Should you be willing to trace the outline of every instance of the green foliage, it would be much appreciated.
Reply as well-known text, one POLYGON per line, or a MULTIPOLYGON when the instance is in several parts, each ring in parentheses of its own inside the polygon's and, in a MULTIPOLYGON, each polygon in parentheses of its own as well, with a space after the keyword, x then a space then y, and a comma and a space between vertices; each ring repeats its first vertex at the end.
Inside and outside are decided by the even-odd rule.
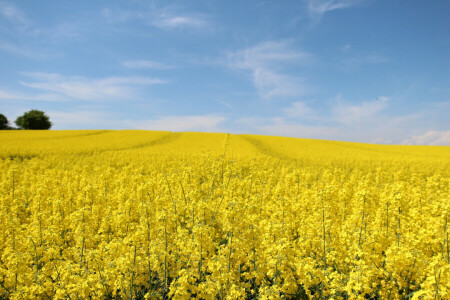
POLYGON ((31 110, 18 117, 15 122, 15 123, 18 127, 22 129, 41 130, 46 130, 51 128, 52 124, 49 119, 49 118, 44 112, 37 110, 31 110))
POLYGON ((7 118, 2 114, 0 114, 0 130, 10 129, 9 122, 7 118))

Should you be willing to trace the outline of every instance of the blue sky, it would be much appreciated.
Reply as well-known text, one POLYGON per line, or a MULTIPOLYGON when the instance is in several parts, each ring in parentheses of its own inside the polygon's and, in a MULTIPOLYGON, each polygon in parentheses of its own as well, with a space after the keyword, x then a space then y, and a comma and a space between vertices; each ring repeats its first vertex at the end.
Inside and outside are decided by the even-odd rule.
POLYGON ((389 144, 433 144, 450 145, 450 1, 388 0, 204 1, 0 1, 0 111, 12 122, 17 116, 30 109, 44 110, 54 123, 53 129, 138 129, 246 133, 389 144))

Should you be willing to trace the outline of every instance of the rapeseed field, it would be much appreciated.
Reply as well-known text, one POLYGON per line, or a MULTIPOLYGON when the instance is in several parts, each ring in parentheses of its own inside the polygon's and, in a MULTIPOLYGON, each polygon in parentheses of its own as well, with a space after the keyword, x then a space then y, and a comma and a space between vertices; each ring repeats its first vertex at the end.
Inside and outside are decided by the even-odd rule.
POLYGON ((449 217, 450 213, 450 147, 393 146, 247 135, 137 131, 0 131, 0 299, 397 299, 450 299, 449 217))

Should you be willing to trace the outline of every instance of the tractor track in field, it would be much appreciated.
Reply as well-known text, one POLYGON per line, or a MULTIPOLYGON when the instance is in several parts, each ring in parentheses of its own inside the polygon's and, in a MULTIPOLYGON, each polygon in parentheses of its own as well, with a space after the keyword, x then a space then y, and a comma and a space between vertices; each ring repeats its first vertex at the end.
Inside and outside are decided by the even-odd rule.
POLYGON ((296 159, 283 154, 275 150, 268 145, 268 144, 261 141, 255 138, 250 137, 245 135, 238 135, 239 137, 243 139, 250 144, 259 152, 264 155, 272 157, 283 160, 287 160, 296 161, 296 159))
POLYGON ((170 132, 172 133, 168 133, 168 134, 156 139, 149 142, 144 143, 121 149, 116 149, 119 150, 129 150, 143 148, 166 144, 171 143, 177 140, 181 137, 182 133, 180 132, 170 132))
POLYGON ((106 134, 104 133, 114 132, 110 130, 102 130, 100 131, 92 132, 81 134, 65 136, 49 137, 45 137, 34 139, 37 140, 57 140, 74 138, 91 136, 95 135, 106 134))
MULTIPOLYGON (((95 151, 95 153, 101 153, 111 151, 122 151, 138 149, 156 146, 171 143, 177 140, 181 137, 182 133, 180 132, 171 132, 158 138, 147 142, 122 148, 116 148, 114 147, 95 151)), ((92 153, 92 151, 85 151, 87 152, 82 152, 85 153, 92 153)))

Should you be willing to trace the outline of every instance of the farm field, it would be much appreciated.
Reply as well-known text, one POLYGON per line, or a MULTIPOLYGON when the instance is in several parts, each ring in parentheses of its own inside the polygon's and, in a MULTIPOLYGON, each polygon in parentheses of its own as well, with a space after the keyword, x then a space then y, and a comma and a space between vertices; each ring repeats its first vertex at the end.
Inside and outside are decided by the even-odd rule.
POLYGON ((78 131, 0 131, 0 299, 369 299, 450 299, 450 251, 449 247, 450 187, 450 146, 394 146, 250 135, 149 131, 82 130, 78 131))

